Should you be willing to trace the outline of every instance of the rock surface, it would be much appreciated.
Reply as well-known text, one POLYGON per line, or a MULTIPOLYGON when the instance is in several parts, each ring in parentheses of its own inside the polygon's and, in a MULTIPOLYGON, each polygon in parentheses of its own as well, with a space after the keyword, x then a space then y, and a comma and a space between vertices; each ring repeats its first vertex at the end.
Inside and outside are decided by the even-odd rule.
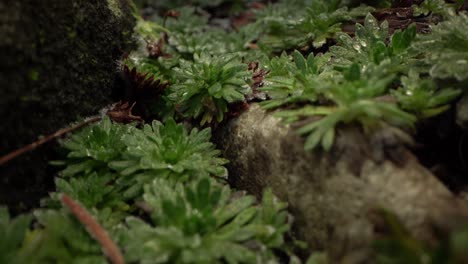
POLYGON ((337 263, 359 263, 369 257, 369 250, 377 234, 378 225, 371 213, 378 208, 384 208, 398 216, 415 237, 431 242, 434 238, 434 227, 451 228, 466 211, 466 204, 456 199, 449 190, 426 169, 420 165, 415 157, 401 144, 401 140, 389 129, 368 137, 355 127, 343 127, 339 129, 333 150, 329 153, 321 151, 304 151, 302 139, 270 114, 265 113, 258 105, 253 105, 249 110, 236 119, 229 122, 215 133, 216 141, 224 156, 230 160, 228 166, 230 182, 234 186, 259 196, 265 187, 270 186, 276 195, 288 202, 295 221, 295 232, 297 237, 306 241, 312 249, 318 250, 327 249, 337 263))
POLYGON ((456 113, 456 120, 457 124, 465 130, 468 130, 468 93, 465 93, 465 94, 460 100, 457 104, 456 113))
MULTIPOLYGON (((49 134, 80 117, 96 114, 99 109, 112 102, 112 89, 117 69, 117 61, 125 51, 133 46, 132 33, 135 21, 132 13, 131 2, 127 0, 58 0, 43 1, 24 0, 2 0, 0 4, 0 115, 2 122, 0 129, 0 156, 34 141, 41 135, 49 134)), ((23 156, 0 168, 0 204, 8 204, 14 211, 16 202, 24 202, 27 206, 38 203, 39 197, 47 194, 47 187, 54 175, 47 171, 47 162, 52 158, 50 145, 23 156)))

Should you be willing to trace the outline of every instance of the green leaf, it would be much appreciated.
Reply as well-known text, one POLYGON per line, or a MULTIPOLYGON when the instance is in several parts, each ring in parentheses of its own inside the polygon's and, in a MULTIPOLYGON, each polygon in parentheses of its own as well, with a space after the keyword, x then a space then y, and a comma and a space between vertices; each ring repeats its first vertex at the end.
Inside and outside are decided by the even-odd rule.
POLYGON ((351 81, 355 81, 360 79, 361 75, 360 68, 358 64, 352 64, 348 71, 346 72, 345 76, 346 80, 351 81))
POLYGON ((319 143, 322 137, 322 133, 318 130, 316 131, 312 132, 307 138, 304 145, 304 149, 306 150, 310 150, 316 147, 319 143))
POLYGON ((306 72, 307 70, 307 63, 305 59, 301 53, 299 51, 295 50, 293 53, 294 61, 296 65, 297 69, 303 72, 306 72))
POLYGON ((255 200, 253 197, 249 196, 245 196, 238 199, 236 199, 230 203, 222 210, 215 211, 215 214, 219 222, 219 224, 223 224, 227 221, 231 219, 239 213, 253 204, 255 200))
POLYGON ((468 32, 461 29, 468 28, 468 15, 462 12, 458 15, 450 16, 448 20, 433 26, 431 34, 423 35, 419 36, 413 46, 425 56, 425 60, 429 69, 428 71, 432 77, 441 79, 454 78, 459 81, 463 81, 468 79, 468 32))
POLYGON ((0 240, 0 263, 22 263, 24 257, 21 251, 21 248, 27 235, 32 218, 30 215, 21 215, 11 219, 6 207, 0 207, 0 234, 2 238, 0 240))
POLYGON ((221 263, 229 259, 237 262, 246 263, 255 262, 260 259, 277 261, 272 252, 273 247, 282 247, 285 242, 281 238, 287 229, 284 214, 284 205, 275 199, 271 192, 266 193, 261 205, 253 206, 254 198, 246 195, 236 199, 231 198, 229 188, 219 184, 208 178, 203 178, 186 184, 176 183, 167 179, 159 179, 145 186, 144 199, 153 210, 152 217, 154 226, 133 217, 127 218, 126 226, 121 226, 118 237, 120 243, 127 253, 127 261, 147 263, 221 263), (247 247, 248 242, 258 244, 258 248, 247 247))
POLYGON ((247 84, 247 79, 251 74, 248 70, 247 65, 241 63, 237 56, 231 55, 227 55, 213 56, 204 52, 193 61, 182 61, 180 66, 174 69, 177 77, 177 82, 172 88, 171 97, 176 99, 176 104, 180 106, 179 112, 181 112, 183 116, 197 118, 201 117, 200 124, 210 123, 215 120, 221 123, 227 110, 227 104, 244 100, 244 96, 250 92, 250 88, 247 84))
POLYGON ((416 26, 412 23, 404 32, 398 31, 393 34, 391 38, 391 45, 394 53, 397 54, 407 50, 410 46, 414 39, 416 35, 416 26))
POLYGON ((324 135, 322 141, 322 146, 325 151, 329 151, 331 148, 333 144, 335 133, 335 129, 332 128, 332 129, 327 130, 324 135))
POLYGON ((64 211, 48 210, 38 210, 33 213, 41 227, 33 231, 23 247, 22 252, 25 256, 25 263, 78 263, 88 261, 91 263, 106 263, 106 259, 103 255, 99 244, 92 238, 81 224, 71 216, 64 211))

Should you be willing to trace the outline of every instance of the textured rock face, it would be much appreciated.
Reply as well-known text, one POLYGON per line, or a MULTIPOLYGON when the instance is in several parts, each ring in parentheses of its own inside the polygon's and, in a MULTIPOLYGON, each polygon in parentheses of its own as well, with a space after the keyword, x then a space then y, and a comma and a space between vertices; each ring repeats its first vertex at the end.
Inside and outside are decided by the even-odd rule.
MULTIPOLYGON (((0 156, 33 141, 39 136, 50 133, 81 117, 96 113, 97 110, 110 103, 113 84, 117 68, 116 60, 134 44, 131 38, 134 22, 130 2, 126 0, 50 0, 44 1, 22 0, 2 0, 0 4, 0 114, 2 122, 0 129, 0 156)), ((46 180, 51 181, 53 175, 46 171, 46 165, 51 153, 50 148, 46 147, 24 156, 0 168, 0 204, 7 203, 11 205, 25 196, 33 202, 46 192, 46 180)))
POLYGON ((351 263, 358 263, 368 256, 377 228, 372 212, 377 208, 384 208, 396 214, 416 237, 431 241, 433 237, 432 226, 447 223, 449 218, 459 219, 458 214, 466 211, 464 205, 410 154, 390 130, 367 137, 358 129, 350 127, 339 129, 334 148, 330 153, 319 151, 304 152, 302 139, 272 116, 255 105, 237 119, 231 121, 216 133, 217 143, 230 162, 228 166, 231 182, 234 186, 259 195, 264 187, 271 186, 277 196, 289 203, 291 212, 295 218, 295 232, 298 237, 307 241, 313 249, 328 249, 334 259, 351 263))
POLYGON ((458 103, 457 105, 457 109, 456 120, 457 124, 465 130, 468 130, 468 93, 465 93, 465 94, 462 98, 458 103))

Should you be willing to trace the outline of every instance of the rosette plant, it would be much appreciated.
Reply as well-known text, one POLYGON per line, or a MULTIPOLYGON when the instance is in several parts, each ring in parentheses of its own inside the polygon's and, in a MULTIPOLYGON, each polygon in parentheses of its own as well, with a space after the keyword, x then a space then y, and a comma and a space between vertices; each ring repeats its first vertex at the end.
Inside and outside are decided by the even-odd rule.
POLYGON ((245 96, 251 90, 248 84, 251 75, 246 64, 242 63, 236 56, 228 55, 215 57, 205 53, 199 55, 195 55, 194 61, 182 61, 180 67, 175 69, 180 81, 173 86, 173 91, 172 98, 178 106, 178 110, 186 117, 191 117, 197 119, 201 118, 200 125, 210 123, 214 120, 221 122, 228 110, 228 104, 236 102, 243 101, 245 96))

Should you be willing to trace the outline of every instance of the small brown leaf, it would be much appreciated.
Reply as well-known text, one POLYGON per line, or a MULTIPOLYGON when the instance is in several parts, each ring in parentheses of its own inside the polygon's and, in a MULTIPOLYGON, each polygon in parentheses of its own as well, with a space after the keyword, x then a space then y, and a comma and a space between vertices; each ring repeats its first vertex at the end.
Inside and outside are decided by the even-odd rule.
POLYGON ((121 123, 130 123, 135 121, 139 122, 143 122, 143 120, 140 116, 136 116, 131 113, 134 106, 135 106, 136 102, 134 102, 130 107, 128 102, 123 103, 120 101, 112 105, 111 109, 106 113, 109 118, 116 122, 121 123))
POLYGON ((266 100, 267 96, 264 92, 260 92, 258 88, 263 86, 265 84, 263 83, 264 77, 271 71, 264 69, 259 69, 259 63, 257 62, 251 62, 249 63, 248 64, 248 70, 249 70, 253 71, 252 78, 251 89, 252 87, 252 94, 247 95, 246 98, 248 102, 255 101, 261 101, 266 100))
POLYGON ((181 14, 180 11, 172 10, 167 11, 164 15, 164 17, 171 17, 176 18, 180 17, 181 14))

